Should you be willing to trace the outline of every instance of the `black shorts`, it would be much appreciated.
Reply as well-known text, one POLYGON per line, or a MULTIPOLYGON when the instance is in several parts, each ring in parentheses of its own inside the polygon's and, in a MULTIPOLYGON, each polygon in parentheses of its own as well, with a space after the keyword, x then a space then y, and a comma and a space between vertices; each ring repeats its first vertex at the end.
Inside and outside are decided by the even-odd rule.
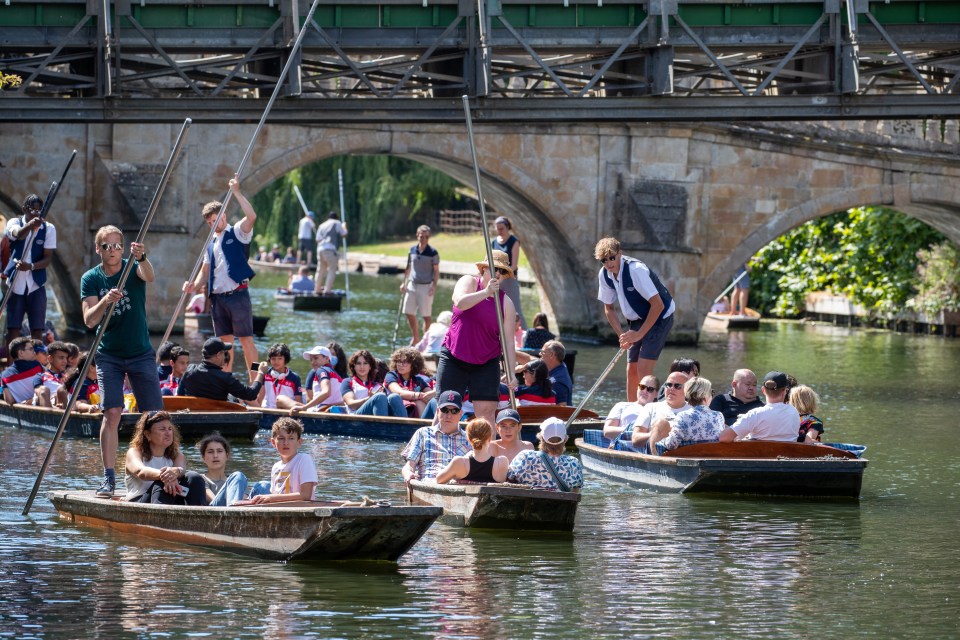
POLYGON ((499 401, 500 381, 500 357, 494 358, 483 364, 474 364, 465 362, 456 358, 447 348, 442 347, 440 354, 436 378, 438 394, 443 391, 453 390, 463 395, 468 392, 470 401, 499 401))
MULTIPOLYGON (((657 360, 666 343, 667 337, 673 324, 674 316, 659 319, 642 339, 630 346, 628 353, 628 363, 638 362, 640 359, 657 360)), ((637 330, 644 324, 642 320, 630 321, 630 330, 637 330)))

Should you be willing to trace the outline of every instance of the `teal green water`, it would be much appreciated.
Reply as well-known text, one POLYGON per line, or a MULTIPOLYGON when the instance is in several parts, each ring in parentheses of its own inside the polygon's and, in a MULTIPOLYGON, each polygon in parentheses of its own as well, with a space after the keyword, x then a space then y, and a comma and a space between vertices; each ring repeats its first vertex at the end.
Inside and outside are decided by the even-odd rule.
MULTIPOLYGON (((828 439, 868 444, 863 494, 858 502, 734 499, 652 494, 620 485, 588 473, 574 535, 547 537, 463 530, 436 524, 397 565, 296 566, 261 562, 64 524, 41 494, 29 517, 19 515, 50 439, 0 427, 0 637, 37 638, 111 637, 421 638, 768 637, 954 637, 960 634, 960 550, 960 465, 956 453, 957 416, 960 411, 960 342, 790 323, 769 323, 759 332, 712 335, 697 348, 668 349, 657 372, 681 352, 700 358, 704 374, 720 388, 737 367, 786 370, 821 393, 828 439)), ((336 337, 349 349, 364 346, 385 357, 393 328, 398 280, 354 277, 352 309, 340 314, 292 314, 273 309, 269 337, 288 340, 295 352, 336 337)), ((304 447, 317 459, 324 496, 353 498, 365 495, 403 501, 398 444, 307 436, 304 447)), ((73 440, 59 444, 43 487, 89 489, 99 472, 97 442, 73 440)), ((575 384, 582 394, 614 354, 613 347, 579 345, 575 384)), ((235 449, 235 466, 254 478, 267 477, 275 454, 262 436, 253 444, 235 449)), ((622 394, 622 370, 600 387, 594 408, 606 409, 622 394)), ((258 306, 272 308, 269 289, 255 290, 258 306)), ((277 282, 260 277, 261 288, 277 282)), ((523 302, 535 312, 533 296, 523 302)))

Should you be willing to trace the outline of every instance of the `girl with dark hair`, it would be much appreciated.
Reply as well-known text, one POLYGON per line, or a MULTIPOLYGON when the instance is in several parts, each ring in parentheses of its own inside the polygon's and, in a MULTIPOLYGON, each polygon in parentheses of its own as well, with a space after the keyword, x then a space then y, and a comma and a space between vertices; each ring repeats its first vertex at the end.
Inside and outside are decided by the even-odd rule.
POLYGON ((347 358, 344 350, 340 344, 335 341, 330 341, 327 346, 333 355, 331 361, 331 365, 335 372, 343 378, 347 377, 348 373, 347 358))
POLYGON ((364 348, 355 352, 350 358, 347 365, 351 376, 344 378, 341 384, 341 394, 348 413, 383 416, 389 415, 388 402, 382 385, 376 381, 374 370, 377 361, 369 351, 364 348))
POLYGON ((522 345, 522 349, 540 349, 547 342, 556 338, 555 334, 549 331, 549 324, 546 314, 539 312, 534 316, 533 323, 533 328, 525 332, 522 345))
POLYGON ((241 471, 235 471, 228 477, 225 473, 226 463, 231 459, 231 448, 228 441, 217 431, 201 439, 197 446, 204 463, 207 467, 207 472, 201 476, 204 481, 206 489, 206 503, 210 506, 229 506, 244 499, 248 482, 246 477, 241 471))
POLYGON ((399 417, 421 417, 429 420, 436 414, 435 391, 428 376, 424 375, 425 363, 422 355, 415 347, 400 347, 390 356, 389 371, 386 375, 384 383, 389 394, 388 399, 391 415, 399 417))
POLYGON ((261 406, 268 408, 275 408, 288 410, 303 402, 303 392, 301 378, 287 366, 292 356, 289 347, 283 343, 276 343, 270 347, 267 353, 270 368, 265 375, 262 388, 257 398, 261 406))
POLYGON ((552 388, 546 363, 541 358, 530 361, 523 369, 523 384, 516 389, 516 398, 520 406, 531 405, 556 404, 556 396, 552 388))
POLYGON ((185 470, 185 458, 180 448, 180 434, 167 411, 152 411, 142 414, 136 425, 125 460, 126 483, 127 492, 123 500, 137 502, 202 506, 205 502, 205 485, 202 475, 185 470))
POLYGON ((505 481, 509 464, 507 458, 501 455, 497 456, 491 455, 488 449, 492 439, 493 431, 489 422, 481 418, 474 418, 467 423, 466 432, 467 439, 473 449, 467 455, 454 457, 438 475, 435 480, 439 484, 445 484, 455 480, 464 482, 487 483, 499 483, 505 481))
POLYGON ((519 256, 519 241, 512 233, 512 221, 505 216, 499 216, 494 222, 497 235, 491 242, 492 249, 504 252, 508 258, 508 263, 513 271, 513 278, 501 282, 501 289, 511 300, 520 319, 520 326, 525 332, 528 326, 521 308, 519 284, 517 279, 519 256))

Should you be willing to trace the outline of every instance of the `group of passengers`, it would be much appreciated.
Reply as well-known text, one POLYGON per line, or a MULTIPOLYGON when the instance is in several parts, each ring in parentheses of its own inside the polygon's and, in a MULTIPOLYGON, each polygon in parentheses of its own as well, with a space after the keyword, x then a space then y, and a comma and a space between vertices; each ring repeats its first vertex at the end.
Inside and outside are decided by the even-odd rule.
POLYGON ((701 375, 699 361, 681 357, 671 364, 670 371, 658 397, 659 382, 655 376, 643 377, 638 388, 637 402, 620 402, 612 408, 604 424, 603 436, 611 441, 611 447, 629 448, 654 455, 661 455, 685 445, 712 442, 731 442, 744 439, 815 444, 820 441, 824 430, 822 421, 816 416, 820 399, 814 390, 787 374, 777 371, 767 373, 760 387, 764 400, 759 399, 757 377, 750 369, 739 369, 734 374, 729 393, 714 395, 711 382, 701 375))
MULTIPOLYGON (((21 336, 11 341, 8 350, 11 363, 0 375, 3 400, 9 404, 22 404, 45 407, 65 408, 87 357, 87 352, 81 352, 76 344, 56 340, 48 344, 39 339, 33 339, 28 336, 21 336)), ((91 363, 74 409, 83 413, 97 412, 100 400, 95 363, 91 363)))

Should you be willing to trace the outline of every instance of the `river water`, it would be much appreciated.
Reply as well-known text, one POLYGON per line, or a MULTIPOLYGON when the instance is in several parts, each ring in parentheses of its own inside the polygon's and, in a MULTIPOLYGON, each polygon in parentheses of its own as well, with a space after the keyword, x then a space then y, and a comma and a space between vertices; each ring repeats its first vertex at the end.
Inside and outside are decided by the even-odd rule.
MULTIPOLYGON (((20 514, 50 439, 0 427, 0 636, 22 638, 129 637, 367 638, 822 637, 957 637, 960 633, 960 462, 956 453, 956 417, 960 412, 960 341, 771 321, 759 331, 712 335, 697 348, 666 349, 658 373, 680 352, 699 358, 705 376, 721 387, 737 367, 786 370, 819 391, 828 439, 866 444, 869 461, 860 501, 728 499, 659 494, 632 489, 588 473, 573 535, 538 536, 463 530, 436 524, 397 565, 300 566, 261 562, 61 523, 44 495, 51 488, 92 489, 100 470, 96 441, 64 440, 59 445, 30 516, 20 514)), ((308 348, 317 337, 340 340, 348 350, 366 346, 382 357, 387 355, 397 306, 397 279, 352 276, 352 309, 339 314, 286 314, 274 307, 269 287, 279 283, 279 276, 262 276, 254 293, 258 305, 272 314, 267 336, 288 341, 295 352, 308 348)), ((303 446, 318 462, 323 496, 350 498, 366 495, 403 502, 398 444, 308 436, 303 446)), ((233 466, 256 478, 267 478, 275 453, 261 433, 253 445, 235 447, 233 466)), ((614 353, 613 347, 578 345, 575 397, 589 387, 614 353)), ((622 393, 622 372, 618 371, 589 406, 603 410, 622 393)), ((537 308, 532 292, 523 301, 529 317, 537 308)))

